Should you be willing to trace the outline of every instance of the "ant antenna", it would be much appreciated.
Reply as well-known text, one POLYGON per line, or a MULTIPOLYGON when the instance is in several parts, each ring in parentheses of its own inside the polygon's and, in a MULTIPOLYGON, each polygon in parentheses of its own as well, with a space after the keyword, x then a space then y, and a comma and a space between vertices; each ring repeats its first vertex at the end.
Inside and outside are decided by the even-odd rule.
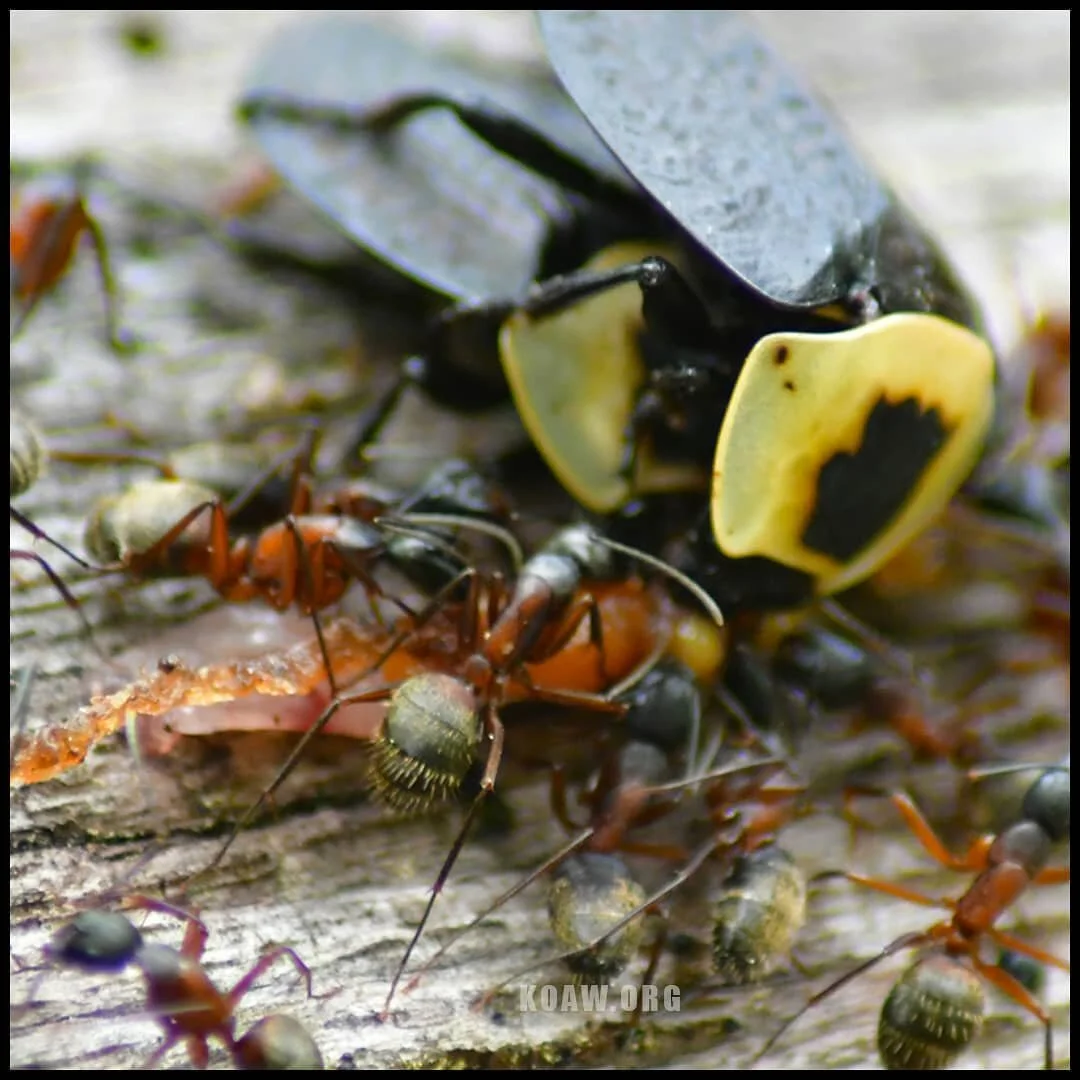
POLYGON ((643 563, 666 575, 693 595, 718 627, 724 628, 725 623, 723 613, 714 600, 705 592, 703 588, 686 575, 668 563, 639 549, 628 546, 596 533, 596 538, 605 545, 618 552, 643 563))
POLYGON ((751 1060, 750 1064, 754 1064, 765 1057, 782 1036, 811 1008, 874 967, 883 960, 908 948, 924 944, 930 939, 925 932, 917 931, 901 936, 883 948, 880 952, 845 973, 809 999, 799 1010, 785 1021, 751 1060))
POLYGON ((820 610, 838 626, 854 636, 893 668, 897 672, 917 685, 920 681, 914 662, 907 651, 898 648, 864 622, 856 617, 847 609, 832 598, 824 598, 819 601, 820 610))
POLYGON ((520 572, 525 560, 522 547, 510 531, 496 524, 477 517, 449 514, 408 512, 397 519, 391 515, 376 517, 374 522, 377 526, 406 535, 414 535, 430 542, 436 542, 427 534, 408 528, 409 525, 437 527, 460 527, 482 533, 499 541, 507 550, 512 561, 515 572, 520 572))
POLYGON ((966 775, 970 781, 976 781, 997 776, 1006 775, 1029 771, 1042 771, 1046 772, 1063 771, 1071 771, 1070 762, 1070 755, 1066 755, 1062 761, 1050 764, 1026 763, 976 766, 969 770, 966 775))

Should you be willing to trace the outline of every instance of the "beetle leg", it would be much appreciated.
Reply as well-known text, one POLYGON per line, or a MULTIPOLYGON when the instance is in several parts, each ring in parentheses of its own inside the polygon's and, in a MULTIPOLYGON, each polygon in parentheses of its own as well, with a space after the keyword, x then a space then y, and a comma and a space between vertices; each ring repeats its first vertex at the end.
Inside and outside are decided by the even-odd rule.
POLYGON ((689 282, 672 263, 663 257, 651 255, 638 262, 607 270, 584 269, 554 277, 534 287, 522 305, 526 312, 535 317, 552 314, 589 297, 624 284, 635 283, 641 289, 643 300, 643 315, 647 329, 662 335, 663 339, 678 345, 702 347, 716 342, 716 332, 706 306, 689 282))
POLYGON ((346 460, 350 460, 362 454, 365 449, 376 442, 384 425, 397 408, 401 398, 406 389, 419 381, 412 373, 418 364, 415 358, 407 358, 402 364, 395 380, 388 389, 372 404, 362 411, 356 431, 346 455, 346 460))
POLYGON ((347 453, 349 460, 359 455, 376 441, 383 427, 395 411, 405 391, 413 385, 439 404, 462 412, 482 412, 507 399, 509 392, 494 346, 500 325, 517 306, 516 300, 502 300, 460 305, 452 308, 434 322, 430 339, 423 353, 407 357, 402 363, 395 381, 362 413, 347 453))

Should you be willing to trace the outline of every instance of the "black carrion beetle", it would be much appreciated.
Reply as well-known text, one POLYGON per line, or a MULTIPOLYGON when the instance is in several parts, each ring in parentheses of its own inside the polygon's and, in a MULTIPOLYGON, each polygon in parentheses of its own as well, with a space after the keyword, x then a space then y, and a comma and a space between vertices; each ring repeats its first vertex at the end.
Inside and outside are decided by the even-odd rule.
POLYGON ((865 579, 940 512, 977 462, 994 412, 995 363, 974 306, 933 242, 857 154, 832 115, 813 100, 738 13, 727 11, 540 11, 538 24, 557 80, 481 73, 344 16, 323 16, 280 37, 260 60, 240 108, 274 167, 364 247, 451 301, 434 328, 426 355, 406 362, 405 376, 365 419, 363 437, 372 438, 409 379, 457 408, 487 406, 509 390, 536 446, 567 490, 590 512, 613 514, 640 496, 698 490, 698 518, 682 551, 686 568, 724 605, 772 607, 832 593, 865 579))

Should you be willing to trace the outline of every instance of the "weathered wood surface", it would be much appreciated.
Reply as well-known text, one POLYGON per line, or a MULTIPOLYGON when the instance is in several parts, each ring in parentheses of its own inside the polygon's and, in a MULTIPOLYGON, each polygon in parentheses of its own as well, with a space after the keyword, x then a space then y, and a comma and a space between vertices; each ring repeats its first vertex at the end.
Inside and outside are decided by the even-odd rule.
MULTIPOLYGON (((274 969, 242 1005, 240 1028, 271 1010, 288 1011, 310 1025, 330 1066, 361 1067, 412 1063, 599 1064, 743 1068, 766 1036, 805 999, 809 986, 798 978, 665 1018, 643 1045, 622 1053, 578 1016, 525 1014, 510 1006, 499 1023, 468 1011, 473 993, 552 951, 538 889, 513 902, 380 1027, 372 1018, 458 821, 450 815, 417 823, 390 822, 355 790, 360 752, 337 743, 303 768, 283 794, 279 819, 248 833, 196 894, 211 928, 207 968, 225 986, 236 980, 267 940, 292 944, 312 967, 320 999, 307 1001, 287 968, 274 969)), ((1024 310, 1018 300, 1067 305, 1069 282, 1069 15, 1032 12, 876 12, 758 13, 768 30, 832 98, 886 175, 939 232, 985 303, 999 341, 1008 342, 1024 310)), ((102 348, 96 281, 87 258, 60 295, 46 302, 12 353, 12 393, 46 432, 97 422, 110 409, 172 446, 234 428, 262 410, 336 399, 365 384, 352 353, 353 316, 329 290, 251 270, 204 236, 174 221, 140 225, 128 195, 105 189, 100 202, 121 282, 125 321, 153 343, 134 363, 122 365, 102 348)), ((140 775, 119 739, 102 746, 86 765, 53 783, 13 792, 11 807, 12 1067, 137 1068, 158 1041, 157 1026, 141 1014, 138 978, 50 974, 26 1008, 44 940, 80 899, 124 880, 143 890, 173 887, 210 858, 225 820, 248 803, 285 750, 282 741, 238 736, 210 747, 193 740, 140 775), (148 862, 141 859, 157 835, 168 841, 148 862)), ((53 161, 89 149, 145 187, 197 206, 226 174, 239 141, 227 109, 245 65, 267 33, 297 12, 164 13, 166 52, 153 60, 132 59, 116 43, 120 12, 12 12, 12 156, 53 161)), ((37 664, 29 727, 70 718, 92 688, 116 679, 78 633, 74 619, 22 564, 12 566, 12 671, 37 664)), ((77 587, 103 646, 129 664, 197 646, 184 626, 210 593, 194 585, 123 590, 88 583, 77 587)), ((518 825, 508 837, 468 843, 434 918, 433 928, 457 927, 556 844, 540 784, 511 792, 518 825)), ((896 960, 803 1019, 762 1068, 875 1068, 876 1011, 902 964, 896 960)), ((832 885, 815 898, 799 950, 823 980, 902 931, 923 925, 929 913, 832 885)), ((82 516, 92 497, 121 486, 120 471, 57 468, 19 504, 47 530, 79 547, 82 516)), ((520 60, 535 47, 520 13, 406 13, 400 18, 459 43, 520 60)), ((962 1068, 1035 1068, 1042 1061, 1038 1024, 992 995, 991 1021, 962 1068)), ((929 873, 910 839, 891 826, 858 848, 858 867, 956 893, 953 876, 929 873)), ((1024 899, 1016 925, 1043 946, 1068 957, 1070 908, 1064 890, 1047 888, 1024 899)), ((844 833, 835 822, 811 818, 789 840, 810 870, 844 860, 844 833)), ((1069 979, 1052 973, 1047 992, 1061 1061, 1069 1055, 1069 979)), ((1058 723, 1026 752, 1056 756, 1068 738, 1058 723)), ((178 932, 165 925, 159 939, 175 944, 178 932)), ((208 648, 235 648, 220 634, 208 648)), ((185 1066, 178 1049, 165 1066, 185 1066)))

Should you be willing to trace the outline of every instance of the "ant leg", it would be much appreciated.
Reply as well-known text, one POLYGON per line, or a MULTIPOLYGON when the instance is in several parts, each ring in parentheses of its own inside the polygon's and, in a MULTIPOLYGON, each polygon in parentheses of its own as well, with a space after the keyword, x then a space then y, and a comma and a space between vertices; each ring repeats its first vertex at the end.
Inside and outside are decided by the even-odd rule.
MULTIPOLYGON (((209 556, 209 564, 206 575, 213 587, 224 596, 229 583, 229 537, 224 505, 219 498, 195 505, 152 544, 143 550, 128 557, 127 561, 95 569, 113 571, 126 570, 137 575, 152 569, 155 563, 196 520, 209 510, 211 517, 209 539, 206 546, 209 556)), ((237 595, 228 594, 227 599, 248 599, 247 592, 237 589, 237 595)))
POLYGON ((986 868, 986 856, 994 840, 992 836, 982 837, 973 842, 967 853, 961 857, 957 857, 947 850, 909 796, 902 793, 894 793, 890 799, 904 818, 910 829, 930 856, 946 868, 962 872, 978 872, 986 868))
POLYGON ((17 302, 16 317, 10 329, 10 339, 14 340, 20 333, 42 297, 52 289, 71 265, 78 240, 87 223, 85 207, 76 185, 66 183, 64 192, 27 209, 28 219, 12 231, 18 247, 13 254, 13 292, 17 302))
POLYGON ((186 1046, 190 1061, 195 1070, 206 1070, 209 1066, 209 1047, 205 1037, 197 1035, 190 1035, 187 1040, 186 1046))
POLYGON ((209 934, 208 929, 202 919, 194 912, 170 903, 165 900, 141 894, 131 894, 123 898, 121 905, 122 910, 146 910, 168 915, 187 924, 184 943, 180 951, 185 955, 197 960, 201 957, 204 946, 209 934), (189 944, 187 935, 193 931, 196 932, 201 940, 197 950, 189 944))
POLYGON ((422 978, 455 943, 500 908, 589 842, 594 833, 590 827, 579 834, 550 856, 539 866, 501 895, 466 925, 452 935, 436 953, 416 971, 404 989, 404 993, 409 993, 418 985, 422 978))
POLYGON ((1055 967, 1065 971, 1070 971, 1070 964, 1061 960, 1057 957, 1007 933, 996 929, 991 929, 989 933, 992 939, 1002 947, 1028 956, 1042 964, 1055 967))
POLYGON ((201 960, 209 934, 205 925, 200 921, 193 920, 188 923, 180 949, 180 954, 197 962, 201 960))
POLYGON ((530 700, 540 701, 572 708, 582 708, 597 712, 606 713, 619 717, 624 716, 627 708, 626 704, 602 695, 581 691, 560 690, 534 686, 529 682, 529 692, 530 700))
POLYGON ((117 311, 118 303, 117 298, 118 294, 109 259, 108 250, 103 231, 95 218, 83 209, 83 225, 91 240, 94 249, 100 282, 103 294, 106 332, 109 343, 114 352, 120 354, 131 353, 137 346, 137 341, 131 334, 120 329, 117 311))
POLYGON ((397 408, 406 390, 415 387, 436 403, 466 413, 481 412, 507 399, 509 391, 493 348, 498 329, 515 307, 515 301, 463 302, 434 318, 423 353, 405 358, 395 379, 376 401, 363 411, 346 453, 346 463, 358 457, 363 458, 397 408))
MULTIPOLYGON (((181 1038, 180 1032, 176 1030, 169 1030, 162 1042, 145 1062, 143 1067, 146 1071, 155 1069, 167 1053, 181 1038)), ((193 1048, 189 1047, 189 1053, 194 1065, 197 1054, 192 1052, 193 1048)), ((206 1052, 205 1043, 202 1048, 204 1055, 206 1052)))
POLYGON ((602 679, 607 682, 605 669, 602 620, 599 606, 594 596, 586 594, 576 598, 564 613, 555 627, 546 633, 527 659, 529 663, 542 663, 559 654, 571 641, 587 617, 589 621, 589 643, 597 649, 602 679))
POLYGON ((478 792, 437 876, 421 919, 394 973, 380 1016, 383 1021, 389 1016, 390 1006, 409 959, 422 934, 437 899, 446 883, 483 801, 493 789, 502 754, 504 739, 504 727, 490 706, 487 711, 485 724, 491 744, 478 792))
POLYGON ((177 474, 173 467, 163 458, 153 454, 126 450, 106 451, 49 450, 49 460, 80 466, 85 466, 102 464, 141 465, 156 469, 163 479, 177 479, 177 474))
POLYGON ((953 910, 955 906, 952 901, 935 899, 905 887, 851 872, 841 872, 839 875, 854 883, 894 897, 900 899, 923 906, 941 908, 953 910))
POLYGON ((503 724, 496 714, 493 708, 489 706, 487 712, 487 734, 491 741, 491 745, 480 783, 481 790, 489 794, 494 788, 495 780, 501 760, 505 734, 503 724))
POLYGON ((35 539, 49 543, 83 568, 90 570, 96 569, 92 564, 74 553, 62 544, 51 537, 13 506, 9 506, 10 518, 32 535, 35 539))
POLYGON ((298 445, 278 455, 242 490, 230 500, 226 509, 226 517, 231 520, 248 506, 255 497, 259 495, 287 464, 291 466, 289 513, 294 516, 301 516, 311 511, 312 497, 310 478, 313 474, 314 458, 318 448, 319 434, 315 428, 309 428, 298 445))
POLYGON ((321 715, 303 735, 273 781, 260 795, 256 802, 246 811, 209 864, 188 879, 188 884, 218 865, 246 826, 292 772, 310 741, 325 727, 340 708, 347 705, 386 700, 402 683, 397 682, 367 691, 336 698, 330 702, 321 715))
MULTIPOLYGON (((448 601, 463 584, 468 583, 469 591, 463 606, 462 620, 470 626, 478 621, 481 591, 480 579, 476 568, 467 568, 441 589, 413 618, 410 625, 397 632, 372 664, 358 677, 357 681, 377 672, 391 656, 421 629, 441 610, 445 607, 448 601)), ((472 648, 474 637, 461 634, 462 648, 472 648)))
POLYGON ((789 1029, 809 1010, 874 967, 883 960, 905 949, 920 947, 930 940, 926 932, 915 932, 901 936, 886 946, 878 953, 854 967, 807 1000, 801 1008, 784 1022, 751 1060, 750 1064, 754 1064, 766 1055, 785 1033, 789 1029))
POLYGON ((927 716, 922 704, 909 690, 883 680, 868 695, 864 709, 868 715, 881 715, 898 736, 908 744, 915 756, 955 762, 980 753, 978 746, 971 746, 970 733, 964 730, 962 719, 946 730, 942 724, 936 723, 927 716))
POLYGON ((627 1023, 629 1027, 636 1028, 639 1024, 642 1011, 644 1007, 644 987, 651 985, 669 935, 670 925, 669 913, 661 907, 645 914, 656 914, 661 920, 661 926, 650 947, 648 964, 639 983, 635 1007, 627 1023))
POLYGON ((350 441, 346 456, 346 461, 361 455, 367 448, 376 442, 384 426, 397 409, 406 389, 418 382, 409 359, 403 362, 393 383, 375 402, 367 407, 361 414, 357 429, 350 441))
POLYGON ((336 697, 338 692, 330 656, 318 611, 323 599, 320 583, 326 580, 325 550, 324 541, 320 540, 310 549, 305 543, 303 535, 296 520, 290 515, 285 518, 285 525, 292 537, 293 544, 282 544, 281 559, 281 591, 273 597, 273 604, 282 611, 292 605, 298 593, 308 599, 305 606, 309 608, 328 681, 331 697, 336 697), (299 576, 302 572, 304 576, 304 589, 299 588, 299 576))
POLYGON ((287 956, 305 983, 308 997, 312 997, 312 976, 309 968, 292 948, 285 946, 277 946, 262 956, 253 966, 235 985, 227 996, 231 1013, 256 981, 277 959, 287 956))
POLYGON ((292 463, 290 513, 296 517, 310 512, 313 498, 312 494, 311 479, 314 474, 315 457, 321 440, 320 431, 314 427, 308 427, 292 456, 292 463))
POLYGON ((405 603, 382 588, 370 572, 365 559, 381 553, 375 549, 359 550, 328 538, 320 540, 318 544, 332 550, 343 562, 351 575, 357 579, 365 589, 373 613, 379 625, 385 627, 385 621, 375 599, 386 599, 396 606, 407 618, 416 619, 416 613, 405 603))
POLYGON ((82 609, 81 604, 60 577, 40 554, 27 550, 9 549, 9 559, 30 561, 37 564, 60 594, 66 603, 75 613, 81 622, 91 644, 97 653, 109 664, 113 663, 99 644, 94 634, 93 628, 82 609))
POLYGON ((848 827, 847 855, 849 863, 856 857, 860 832, 874 832, 874 826, 872 822, 858 813, 855 808, 855 801, 862 797, 878 798, 885 797, 887 793, 873 786, 853 784, 843 786, 841 793, 840 817, 848 827))
POLYGON ((1032 879, 1032 883, 1036 885, 1049 885, 1069 883, 1071 879, 1069 867, 1049 867, 1042 870, 1032 879))
POLYGON ((1038 1003, 1030 993, 1014 978, 998 966, 989 964, 972 954, 970 958, 975 969, 980 975, 1037 1018, 1044 1025, 1044 1069, 1053 1069, 1052 1028, 1052 1018, 1038 1003))

